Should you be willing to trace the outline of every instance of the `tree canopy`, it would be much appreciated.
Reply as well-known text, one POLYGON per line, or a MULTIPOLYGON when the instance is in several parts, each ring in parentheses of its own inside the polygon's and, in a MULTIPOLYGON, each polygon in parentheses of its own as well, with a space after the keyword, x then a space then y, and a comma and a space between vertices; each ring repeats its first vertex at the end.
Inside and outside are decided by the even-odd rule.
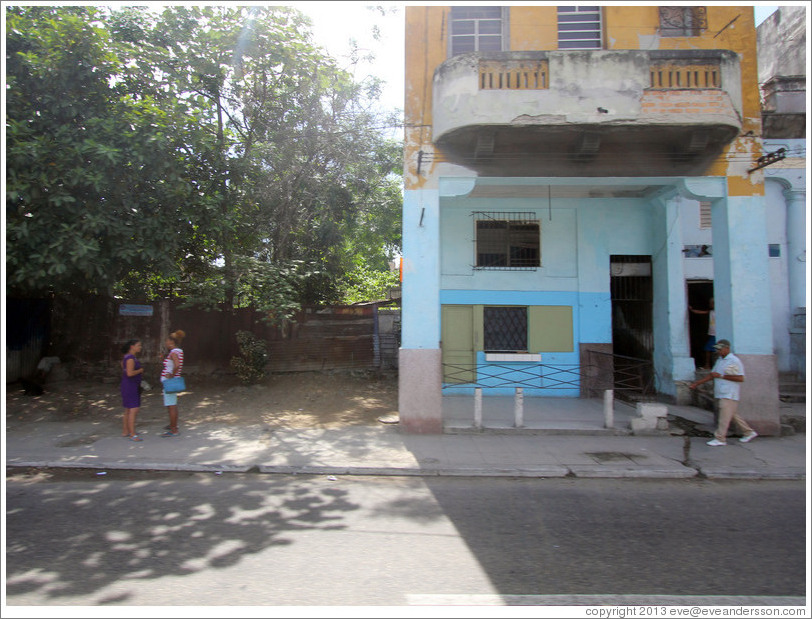
POLYGON ((62 7, 26 6, 7 8, 7 120, 7 289, 19 293, 78 290, 149 299, 169 295, 208 305, 252 306, 282 317, 303 303, 333 302, 358 297, 358 283, 388 278, 388 263, 400 244, 401 144, 387 136, 400 121, 397 111, 382 111, 376 103, 381 84, 372 78, 358 82, 312 41, 309 19, 291 7, 171 6, 159 14, 133 7, 114 11, 88 6, 62 7))

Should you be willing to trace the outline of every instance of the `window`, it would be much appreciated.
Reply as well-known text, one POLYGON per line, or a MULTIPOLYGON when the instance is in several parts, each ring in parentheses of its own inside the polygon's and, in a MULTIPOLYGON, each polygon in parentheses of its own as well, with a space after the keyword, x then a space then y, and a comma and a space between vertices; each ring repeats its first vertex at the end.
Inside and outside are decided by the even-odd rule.
POLYGON ((780 245, 778 244, 769 244, 768 249, 768 253, 769 257, 779 257, 781 256, 780 245))
POLYGON ((518 269, 525 268, 532 269, 540 266, 540 224, 533 213, 475 213, 476 223, 476 268, 511 268, 518 269))
POLYGON ((701 201, 703 202, 699 202, 699 225, 700 229, 711 229, 712 225, 711 202, 701 201))
POLYGON ((602 49, 602 43, 601 10, 599 6, 558 6, 558 48, 562 50, 575 50, 602 49))
POLYGON ((451 6, 451 17, 450 37, 451 45, 451 56, 471 52, 484 51, 503 51, 503 8, 499 6, 451 6))
POLYGON ((703 30, 707 28, 707 16, 706 7, 702 6, 659 6, 659 12, 660 34, 665 37, 688 36, 699 36, 703 30))
POLYGON ((483 324, 484 348, 485 352, 527 352, 528 345, 527 307, 484 307, 483 314, 483 324))

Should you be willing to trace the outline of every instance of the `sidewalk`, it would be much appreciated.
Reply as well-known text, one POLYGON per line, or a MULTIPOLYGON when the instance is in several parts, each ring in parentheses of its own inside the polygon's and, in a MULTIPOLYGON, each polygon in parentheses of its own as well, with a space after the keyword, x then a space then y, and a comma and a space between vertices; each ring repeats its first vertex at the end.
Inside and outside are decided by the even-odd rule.
POLYGON ((541 428, 532 433, 499 431, 433 435, 412 435, 401 432, 398 425, 350 426, 337 429, 275 429, 260 424, 236 426, 212 423, 184 430, 175 438, 160 437, 162 429, 155 424, 140 429, 143 442, 132 442, 118 435, 118 421, 77 421, 16 424, 5 432, 6 467, 41 467, 90 468, 102 471, 120 469, 225 472, 253 472, 275 474, 473 476, 684 479, 688 478, 805 480, 808 468, 806 434, 780 437, 760 437, 745 445, 732 437, 726 447, 709 447, 706 438, 668 435, 640 436, 603 431, 596 425, 591 432, 585 429, 541 428))

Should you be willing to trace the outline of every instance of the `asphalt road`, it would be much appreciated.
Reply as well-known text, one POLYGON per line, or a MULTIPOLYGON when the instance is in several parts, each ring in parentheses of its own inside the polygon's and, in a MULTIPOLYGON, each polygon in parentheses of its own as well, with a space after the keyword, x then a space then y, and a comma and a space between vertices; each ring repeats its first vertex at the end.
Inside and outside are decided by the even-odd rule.
POLYGON ((9 607, 39 605, 91 606, 112 617, 115 607, 180 605, 208 607, 194 616, 227 616, 217 606, 360 606, 656 604, 798 604, 785 597, 806 595, 805 482, 789 481, 617 480, 287 476, 252 474, 210 474, 74 471, 33 473, 26 475, 8 473, 6 488, 6 602, 9 607))

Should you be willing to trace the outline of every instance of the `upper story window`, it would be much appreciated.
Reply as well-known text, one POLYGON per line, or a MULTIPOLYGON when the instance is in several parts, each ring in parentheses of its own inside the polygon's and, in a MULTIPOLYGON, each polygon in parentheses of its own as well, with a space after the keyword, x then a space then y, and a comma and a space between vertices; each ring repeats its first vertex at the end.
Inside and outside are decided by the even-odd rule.
POLYGON ((496 6, 451 6, 450 36, 451 46, 451 56, 472 52, 503 51, 504 34, 503 30, 505 21, 503 17, 504 7, 496 6))
POLYGON ((661 36, 669 37, 684 36, 699 36, 703 30, 707 29, 707 16, 706 7, 702 6, 659 6, 659 24, 661 36))
POLYGON ((602 49, 602 37, 601 8, 597 6, 558 6, 558 49, 565 50, 579 50, 602 49))
POLYGON ((540 267, 540 224, 533 213, 475 213, 476 225, 476 268, 498 268, 533 269, 540 267))

